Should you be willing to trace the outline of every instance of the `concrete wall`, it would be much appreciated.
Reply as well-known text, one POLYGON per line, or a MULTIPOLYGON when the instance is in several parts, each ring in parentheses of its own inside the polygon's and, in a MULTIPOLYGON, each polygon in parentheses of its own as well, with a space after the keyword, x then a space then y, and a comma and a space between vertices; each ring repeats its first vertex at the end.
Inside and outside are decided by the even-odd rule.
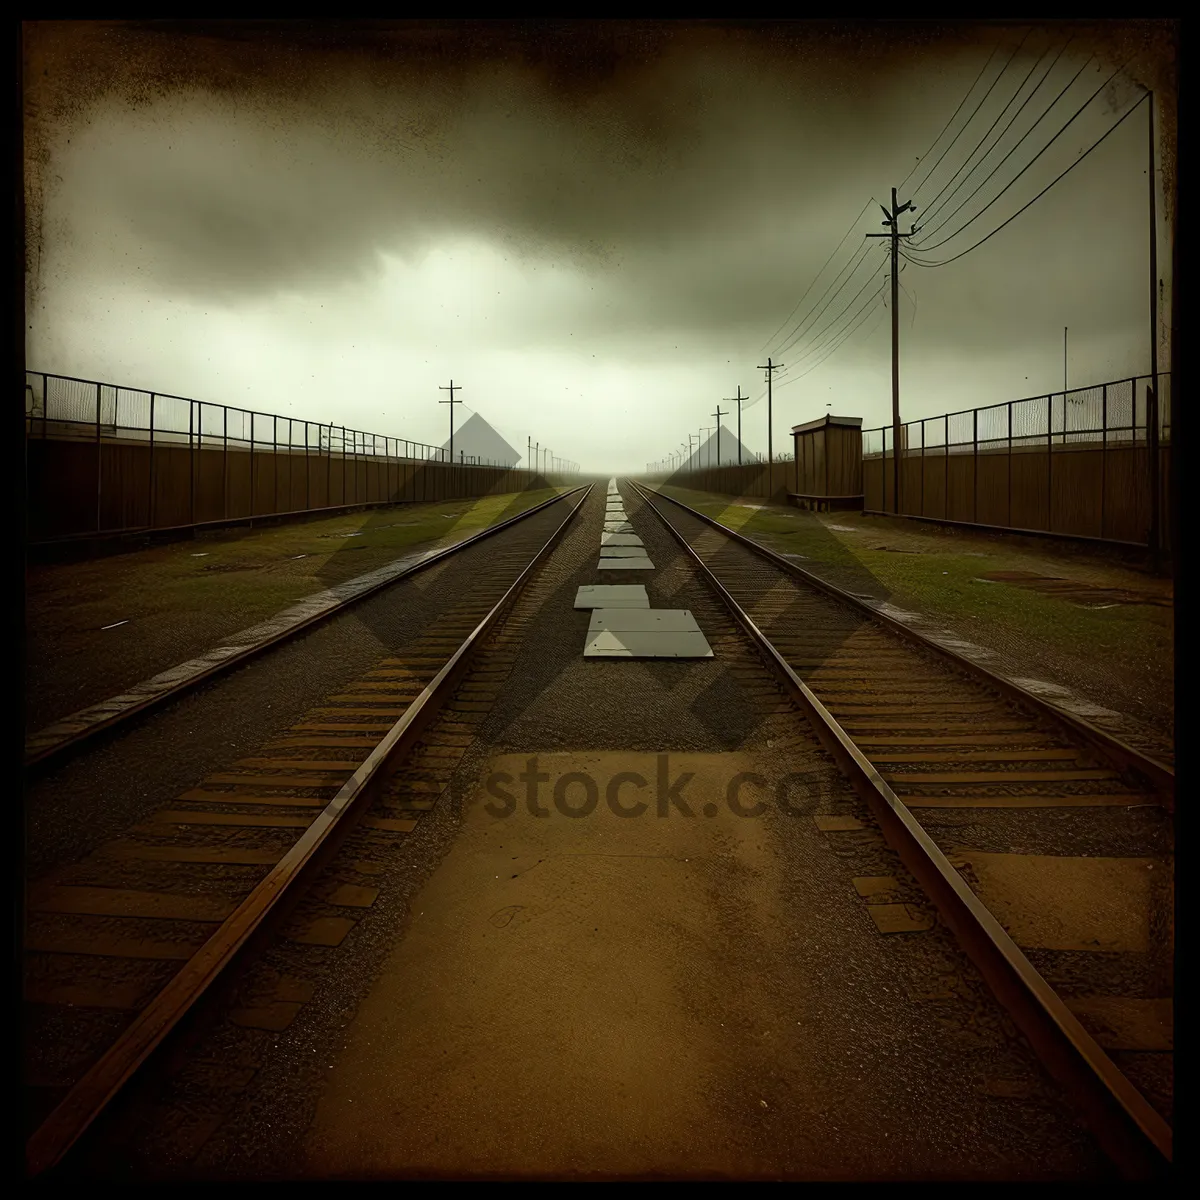
POLYGON ((190 448, 185 444, 150 445, 145 441, 106 439, 98 441, 33 437, 26 438, 28 538, 32 541, 95 533, 174 528, 213 522, 371 503, 436 501, 519 491, 566 480, 524 470, 324 453, 282 449, 253 452, 241 446, 190 448))

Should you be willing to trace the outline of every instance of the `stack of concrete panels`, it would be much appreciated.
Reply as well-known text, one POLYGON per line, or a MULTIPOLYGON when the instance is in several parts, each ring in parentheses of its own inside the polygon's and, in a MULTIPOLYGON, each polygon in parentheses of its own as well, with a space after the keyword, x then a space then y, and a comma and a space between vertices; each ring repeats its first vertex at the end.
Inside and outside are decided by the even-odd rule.
MULTIPOLYGON (((593 610, 584 651, 584 657, 660 658, 665 657, 713 657, 713 653, 689 610, 651 610, 645 587, 641 585, 589 585, 578 588, 574 608, 593 610)), ((601 555, 598 567, 603 570, 653 570, 654 566, 628 520, 617 485, 615 479, 609 481, 604 526, 601 536, 601 555)))

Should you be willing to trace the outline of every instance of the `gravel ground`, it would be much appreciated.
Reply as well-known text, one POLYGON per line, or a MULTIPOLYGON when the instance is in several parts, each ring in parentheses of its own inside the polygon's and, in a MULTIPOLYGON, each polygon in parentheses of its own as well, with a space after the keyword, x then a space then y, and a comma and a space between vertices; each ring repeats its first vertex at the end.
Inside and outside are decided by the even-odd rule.
POLYGON ((219 1020, 151 1110, 132 1103, 92 1177, 187 1179, 430 1175, 616 1177, 1111 1179, 1110 1170, 942 926, 883 937, 850 881, 860 875, 893 876, 896 896, 921 910, 921 895, 796 713, 780 705, 777 690, 656 524, 625 488, 630 516, 658 569, 646 581, 655 606, 691 607, 718 656, 703 662, 582 661, 587 615, 569 607, 579 583, 635 581, 596 570, 603 496, 597 493, 510 618, 521 637, 514 670, 436 807, 392 850, 353 840, 330 869, 329 883, 365 854, 382 862, 378 898, 337 950, 276 941, 247 975, 294 975, 312 986, 312 997, 286 1029, 274 1034, 219 1020), (772 806, 761 819, 574 821, 488 823, 471 800, 493 755, 502 751, 583 756, 700 755, 806 772, 808 802, 799 815, 772 806), (813 812, 857 817, 863 828, 820 833, 813 812), (487 875, 509 853, 518 864, 510 881, 487 875), (530 906, 540 922, 493 919, 530 906), (553 890, 546 872, 579 861, 553 890), (608 867, 628 856, 660 864, 608 867), (599 858, 571 858, 590 844, 599 858), (510 887, 525 899, 502 904, 510 887))

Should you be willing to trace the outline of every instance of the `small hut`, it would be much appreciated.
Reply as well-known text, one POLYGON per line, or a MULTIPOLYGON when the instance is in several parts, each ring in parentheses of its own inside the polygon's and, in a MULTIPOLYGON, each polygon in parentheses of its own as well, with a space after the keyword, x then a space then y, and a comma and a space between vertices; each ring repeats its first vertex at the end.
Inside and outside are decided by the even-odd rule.
POLYGON ((795 456, 795 490, 789 493, 789 503, 802 508, 830 511, 837 509, 863 509, 862 418, 827 415, 815 420, 792 428, 795 456))

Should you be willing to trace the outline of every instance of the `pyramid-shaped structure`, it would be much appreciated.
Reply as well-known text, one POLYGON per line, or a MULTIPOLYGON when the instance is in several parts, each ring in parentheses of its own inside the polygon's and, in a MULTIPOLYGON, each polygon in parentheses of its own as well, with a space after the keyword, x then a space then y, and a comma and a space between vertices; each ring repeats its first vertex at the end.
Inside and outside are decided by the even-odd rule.
MULTIPOLYGON (((726 466, 739 464, 739 444, 737 436, 722 425, 720 430, 719 447, 717 435, 715 431, 693 450, 691 457, 677 469, 684 470, 696 470, 718 465, 726 466)), ((756 462, 756 455, 743 445, 741 447, 741 464, 746 465, 756 462)))
MULTIPOLYGON (((455 433, 453 440, 453 453, 455 462, 476 462, 484 465, 515 466, 523 457, 501 437, 479 413, 473 413, 455 433)), ((445 449, 450 450, 450 440, 443 444, 445 449)))

